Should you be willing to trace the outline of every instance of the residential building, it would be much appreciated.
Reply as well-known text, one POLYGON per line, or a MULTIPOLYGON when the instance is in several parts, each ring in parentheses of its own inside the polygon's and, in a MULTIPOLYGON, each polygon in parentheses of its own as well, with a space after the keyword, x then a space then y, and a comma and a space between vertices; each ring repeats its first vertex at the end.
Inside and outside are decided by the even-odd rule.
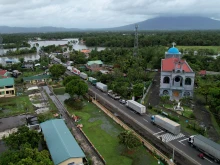
POLYGON ((42 123, 40 125, 41 128, 48 148, 53 162, 56 165, 83 165, 83 160, 85 157, 85 155, 75 139, 69 130, 65 123, 63 119, 52 119, 54 120, 49 120, 42 123))
POLYGON ((0 79, 0 97, 11 97, 15 96, 15 92, 14 79, 12 78, 4 78, 0 79))
POLYGON ((89 53, 92 51, 88 49, 82 49, 81 52, 85 54, 87 58, 89 57, 89 53))
POLYGON ((7 78, 8 76, 8 71, 6 70, 0 70, 0 78, 7 78))
POLYGON ((31 84, 48 83, 47 82, 51 81, 51 79, 50 75, 36 75, 38 76, 24 77, 23 80, 25 82, 31 84))
POLYGON ((32 62, 25 62, 22 64, 22 68, 31 69, 35 68, 34 67, 34 63, 32 62))
POLYGON ((160 89, 160 95, 163 96, 165 95, 170 96, 171 101, 172 100, 178 100, 183 97, 192 97, 193 95, 194 86, 195 74, 189 65, 186 61, 181 59, 182 55, 179 51, 178 49, 173 46, 173 47, 168 50, 169 51, 165 53, 165 59, 161 59, 161 68, 160 89))
POLYGON ((86 65, 87 68, 93 71, 97 71, 101 70, 103 66, 103 62, 101 60, 98 60, 94 61, 88 61, 86 65))

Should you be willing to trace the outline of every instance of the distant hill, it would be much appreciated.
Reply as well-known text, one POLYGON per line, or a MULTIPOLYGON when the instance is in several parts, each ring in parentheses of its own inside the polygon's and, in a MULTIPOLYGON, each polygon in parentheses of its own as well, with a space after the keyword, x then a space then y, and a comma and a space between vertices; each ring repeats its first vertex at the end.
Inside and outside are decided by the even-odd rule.
POLYGON ((45 27, 18 27, 0 26, 0 33, 34 33, 55 32, 62 32, 83 31, 133 31, 136 24, 140 25, 139 26, 138 30, 220 30, 220 21, 211 19, 206 17, 186 16, 179 16, 177 17, 159 17, 151 19, 146 20, 141 22, 132 24, 119 27, 111 28, 89 29, 66 28, 60 27, 53 27, 49 26, 45 27))
MULTIPOLYGON (((211 19, 206 17, 186 16, 180 16, 178 17, 159 17, 151 19, 150 19, 137 23, 140 27, 137 29, 142 30, 220 30, 220 21, 211 19)), ((135 25, 136 23, 134 24, 132 24, 124 26, 114 28, 110 28, 107 30, 115 30, 119 31, 128 30, 134 30, 135 25)))
POLYGON ((65 32, 76 31, 80 31, 80 29, 75 28, 71 28, 55 27, 48 26, 46 27, 42 27, 36 28, 38 27, 14 27, 4 26, 0 26, 0 33, 36 33, 53 32, 65 32))

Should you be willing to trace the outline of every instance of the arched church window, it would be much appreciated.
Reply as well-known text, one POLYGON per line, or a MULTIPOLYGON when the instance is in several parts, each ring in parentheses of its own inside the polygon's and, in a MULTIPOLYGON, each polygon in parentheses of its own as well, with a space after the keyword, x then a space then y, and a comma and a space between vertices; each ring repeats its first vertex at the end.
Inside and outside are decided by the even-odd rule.
POLYGON ((185 81, 185 85, 191 85, 191 78, 186 78, 185 81))
POLYGON ((175 82, 179 82, 180 81, 180 77, 178 76, 176 77, 175 78, 175 82))
POLYGON ((163 83, 168 84, 170 83, 170 78, 168 77, 164 77, 163 82, 163 83))

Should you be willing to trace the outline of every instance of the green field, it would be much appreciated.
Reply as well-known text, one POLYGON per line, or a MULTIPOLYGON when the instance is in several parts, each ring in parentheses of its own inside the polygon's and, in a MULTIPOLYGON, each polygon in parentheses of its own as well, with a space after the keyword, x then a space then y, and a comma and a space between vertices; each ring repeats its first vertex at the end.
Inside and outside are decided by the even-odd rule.
POLYGON ((65 87, 61 87, 59 88, 53 88, 53 92, 57 95, 61 95, 65 94, 65 87))
POLYGON ((0 117, 6 117, 14 115, 16 115, 28 112, 34 112, 33 106, 32 105, 28 97, 29 96, 16 96, 18 97, 2 98, 0 100, 0 117))
POLYGON ((124 130, 123 129, 123 128, 117 124, 111 119, 107 116, 97 107, 93 104, 92 103, 84 102, 84 106, 82 110, 74 111, 69 107, 67 107, 68 111, 77 115, 78 116, 80 116, 81 120, 79 123, 83 124, 83 130, 94 145, 98 150, 100 153, 104 158, 108 165, 156 165, 157 161, 153 156, 148 153, 144 147, 139 147, 134 153, 130 154, 128 154, 123 146, 119 145, 117 135, 124 130))
POLYGON ((213 49, 215 53, 216 51, 216 53, 220 52, 220 46, 177 46, 178 49, 191 49, 195 50, 204 49, 213 49))

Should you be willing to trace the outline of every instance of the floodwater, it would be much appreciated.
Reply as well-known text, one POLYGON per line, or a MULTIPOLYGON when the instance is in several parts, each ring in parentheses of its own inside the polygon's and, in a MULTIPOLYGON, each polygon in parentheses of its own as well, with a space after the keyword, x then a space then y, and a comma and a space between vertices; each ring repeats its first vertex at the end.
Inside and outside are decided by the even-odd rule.
MULTIPOLYGON (((73 49, 78 51, 79 50, 85 49, 89 49, 91 50, 96 48, 94 47, 87 47, 86 45, 82 44, 80 44, 78 38, 66 38, 66 39, 50 41, 31 41, 29 42, 32 48, 37 42, 39 45, 39 47, 37 47, 37 52, 33 54, 29 54, 16 56, 1 57, 0 59, 0 63, 5 64, 5 60, 6 62, 9 58, 9 60, 13 60, 14 62, 18 62, 19 60, 19 58, 24 58, 25 61, 32 60, 38 60, 40 57, 38 52, 40 48, 40 47, 44 46, 53 45, 59 46, 57 45, 64 45, 68 43, 68 41, 76 41, 73 45, 73 49)), ((97 47, 97 50, 100 51, 105 49, 105 47, 97 47)), ((5 53, 10 49, 4 49, 4 53, 5 53)), ((16 50, 16 48, 12 49, 10 50, 16 50)))

